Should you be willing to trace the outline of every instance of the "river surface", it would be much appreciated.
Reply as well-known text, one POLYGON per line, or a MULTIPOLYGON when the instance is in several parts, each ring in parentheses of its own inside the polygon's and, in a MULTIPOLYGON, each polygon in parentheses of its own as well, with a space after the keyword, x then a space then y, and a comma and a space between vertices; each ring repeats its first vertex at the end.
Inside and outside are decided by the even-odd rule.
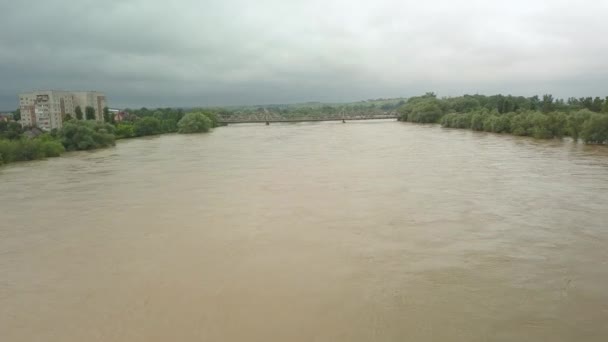
POLYGON ((8 342, 31 341, 485 341, 608 341, 608 148, 490 134, 387 121, 366 122, 245 125, 225 126, 205 135, 172 135, 120 141, 115 148, 67 154, 59 158, 0 167, 0 340, 8 342))

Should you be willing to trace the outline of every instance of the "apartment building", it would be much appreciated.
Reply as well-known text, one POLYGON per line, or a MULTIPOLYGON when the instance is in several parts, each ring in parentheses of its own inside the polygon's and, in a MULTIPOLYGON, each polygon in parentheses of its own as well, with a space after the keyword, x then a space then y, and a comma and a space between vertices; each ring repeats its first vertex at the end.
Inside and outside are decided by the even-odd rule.
POLYGON ((50 90, 44 91, 37 91, 19 94, 19 100, 21 112, 21 123, 23 127, 32 126, 36 126, 47 131, 57 128, 62 128, 65 117, 69 115, 76 120, 75 108, 79 106, 84 114, 87 106, 95 109, 95 120, 103 122, 103 108, 107 106, 105 94, 93 91, 83 92, 74 92, 50 90))

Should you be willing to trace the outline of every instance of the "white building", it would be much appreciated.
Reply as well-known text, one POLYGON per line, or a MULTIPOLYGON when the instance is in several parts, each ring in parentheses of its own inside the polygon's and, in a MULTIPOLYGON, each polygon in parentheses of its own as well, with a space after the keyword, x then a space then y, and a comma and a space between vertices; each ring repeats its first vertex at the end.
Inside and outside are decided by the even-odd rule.
POLYGON ((103 110, 106 105, 106 98, 103 93, 91 91, 89 92, 73 92, 50 90, 18 94, 21 112, 21 123, 23 127, 32 126, 36 126, 44 130, 58 129, 63 126, 63 122, 68 115, 76 120, 75 107, 80 107, 83 114, 83 119, 85 119, 86 107, 92 107, 95 111, 95 120, 103 122, 103 110))

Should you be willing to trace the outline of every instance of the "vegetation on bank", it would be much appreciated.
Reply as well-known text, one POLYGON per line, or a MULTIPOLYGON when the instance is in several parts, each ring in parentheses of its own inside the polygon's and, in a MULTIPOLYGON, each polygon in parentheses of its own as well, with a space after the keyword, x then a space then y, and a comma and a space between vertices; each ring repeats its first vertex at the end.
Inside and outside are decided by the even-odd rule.
POLYGON ((112 146, 115 144, 115 129, 113 125, 106 123, 102 123, 94 121, 82 121, 72 120, 65 123, 61 130, 52 133, 53 136, 60 140, 65 149, 69 151, 82 150, 89 150, 112 146))
MULTIPOLYGON (((184 133, 207 132, 212 128, 218 126, 218 118, 212 111, 199 111, 185 114, 181 109, 159 109, 152 111, 143 108, 138 110, 127 110, 127 115, 119 122, 109 115, 109 111, 104 109, 104 119, 108 121, 103 123, 94 120, 90 110, 86 110, 84 115, 91 120, 80 120, 66 117, 62 129, 49 132, 43 132, 36 128, 23 129, 19 123, 0 121, 0 165, 12 162, 41 159, 60 156, 64 151, 89 150, 107 147, 115 145, 116 139, 120 139, 176 132, 184 133)), ((78 109, 75 117, 82 117, 82 111, 78 109)))
POLYGON ((561 138, 567 136, 577 141, 580 139, 586 143, 595 144, 608 144, 608 99, 594 98, 571 98, 567 100, 555 99, 550 95, 544 95, 542 99, 537 96, 530 97, 468 95, 450 98, 437 98, 433 92, 425 95, 411 98, 397 110, 400 114, 399 120, 418 123, 439 123, 445 127, 467 129, 532 137, 542 139, 561 138))
POLYGON ((10 163, 10 162, 43 159, 49 157, 57 157, 65 150, 62 144, 57 140, 48 135, 44 135, 35 139, 23 138, 14 140, 0 139, 0 165, 10 163))

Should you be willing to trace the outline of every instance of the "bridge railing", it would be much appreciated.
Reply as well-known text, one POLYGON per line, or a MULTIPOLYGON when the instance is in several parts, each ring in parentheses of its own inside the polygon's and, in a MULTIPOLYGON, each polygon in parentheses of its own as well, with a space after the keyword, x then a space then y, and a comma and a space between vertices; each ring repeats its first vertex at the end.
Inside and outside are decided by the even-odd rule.
POLYGON ((311 115, 283 115, 276 113, 267 112, 265 113, 237 113, 226 115, 222 115, 218 118, 221 123, 253 123, 258 122, 262 123, 267 122, 293 122, 316 121, 329 121, 352 120, 394 119, 398 117, 397 113, 393 112, 375 113, 338 113, 311 115))

